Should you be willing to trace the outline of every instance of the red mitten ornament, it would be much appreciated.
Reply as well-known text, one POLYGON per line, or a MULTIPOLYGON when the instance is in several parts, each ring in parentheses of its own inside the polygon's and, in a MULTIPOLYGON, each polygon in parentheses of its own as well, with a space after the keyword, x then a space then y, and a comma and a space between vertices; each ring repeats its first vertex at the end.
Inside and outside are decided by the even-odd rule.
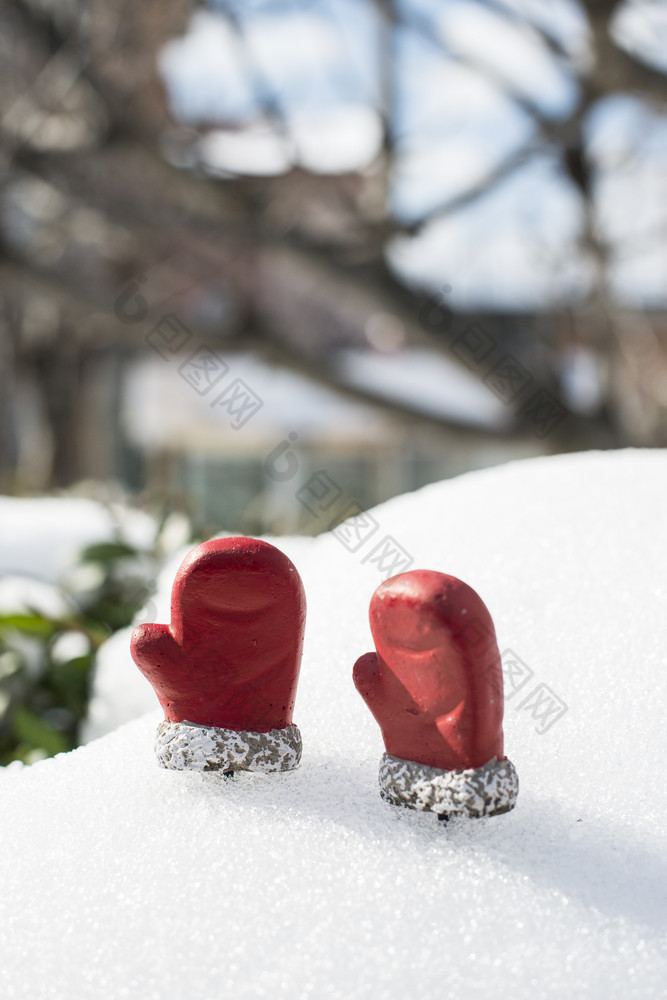
POLYGON ((219 770, 286 771, 299 765, 302 740, 292 718, 302 651, 306 604, 301 578, 291 561, 271 544, 244 536, 210 540, 194 548, 180 565, 172 590, 171 625, 145 624, 134 629, 131 642, 132 658, 153 686, 166 715, 158 728, 155 747, 161 765, 174 769, 219 770))
POLYGON ((370 604, 370 625, 377 652, 364 655, 354 665, 354 682, 382 730, 386 750, 379 769, 381 797, 394 804, 438 813, 443 819, 457 813, 477 817, 504 813, 514 807, 518 791, 518 779, 513 764, 504 756, 502 723, 503 713, 503 676, 493 622, 485 605, 473 589, 455 577, 428 570, 415 570, 390 578, 376 589, 370 604))

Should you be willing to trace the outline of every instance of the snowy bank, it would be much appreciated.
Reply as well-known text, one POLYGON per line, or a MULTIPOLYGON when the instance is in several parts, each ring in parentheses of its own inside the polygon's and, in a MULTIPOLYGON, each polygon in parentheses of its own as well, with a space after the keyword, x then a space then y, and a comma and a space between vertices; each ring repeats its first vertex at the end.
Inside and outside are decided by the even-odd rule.
MULTIPOLYGON (((244 775, 234 779, 161 771, 150 748, 159 713, 154 711, 71 753, 32 766, 0 770, 3 955, 0 965, 0 996, 20 1000, 123 997, 145 1000, 285 998, 438 998, 661 997, 667 980, 667 793, 664 779, 667 622, 665 577, 667 453, 630 451, 532 460, 461 477, 390 501, 371 512, 377 528, 363 543, 344 534, 278 541, 302 573, 309 603, 306 646, 295 718, 305 739, 303 763, 294 773, 274 776, 244 775), (371 646, 366 617, 371 592, 383 576, 375 551, 388 536, 418 565, 463 577, 480 593, 494 616, 506 667, 506 748, 520 773, 521 789, 516 811, 490 820, 439 824, 432 816, 398 811, 380 801, 376 786, 381 734, 350 682, 352 661, 371 646)), ((117 641, 97 681, 115 701, 108 722, 156 703, 148 686, 123 710, 122 694, 131 665, 117 641)))
POLYGON ((89 499, 65 497, 23 498, 0 496, 0 576, 33 577, 41 581, 56 583, 65 571, 75 564, 81 551, 88 545, 118 538, 139 548, 150 547, 155 534, 155 524, 147 514, 115 504, 103 504, 89 499))

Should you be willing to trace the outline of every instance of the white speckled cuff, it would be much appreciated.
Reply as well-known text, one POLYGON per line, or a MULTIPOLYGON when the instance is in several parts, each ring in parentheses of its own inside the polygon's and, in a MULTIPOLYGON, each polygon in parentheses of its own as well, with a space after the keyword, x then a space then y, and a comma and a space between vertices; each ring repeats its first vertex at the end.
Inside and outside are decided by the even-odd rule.
POLYGON ((157 758, 162 766, 169 769, 231 772, 240 770, 267 773, 287 771, 297 767, 301 759, 302 745, 300 730, 294 725, 261 733, 202 726, 186 721, 175 723, 165 721, 158 726, 154 746, 157 758))
POLYGON ((509 759, 499 760, 495 757, 478 768, 448 771, 401 759, 385 753, 380 764, 379 778, 381 798, 393 804, 422 811, 431 811, 444 818, 456 815, 463 815, 473 818, 496 815, 507 812, 513 808, 517 799, 519 784, 516 770, 509 759))

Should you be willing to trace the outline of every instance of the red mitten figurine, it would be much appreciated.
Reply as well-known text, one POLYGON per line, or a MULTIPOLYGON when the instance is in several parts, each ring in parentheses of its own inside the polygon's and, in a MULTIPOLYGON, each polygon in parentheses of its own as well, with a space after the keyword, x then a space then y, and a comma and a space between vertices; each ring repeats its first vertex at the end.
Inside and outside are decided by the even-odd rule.
POLYGON ((284 771, 297 766, 301 755, 301 736, 291 721, 301 660, 306 609, 303 586, 295 566, 281 551, 266 542, 242 536, 212 540, 193 548, 179 568, 172 590, 171 625, 145 624, 134 629, 131 644, 132 657, 153 686, 165 713, 165 721, 158 727, 155 749, 162 766, 174 769, 284 771))
POLYGON ((501 664, 493 623, 486 607, 474 590, 457 578, 433 571, 415 570, 390 578, 376 589, 370 604, 370 625, 377 652, 364 655, 354 665, 354 683, 381 727, 386 749, 380 768, 381 796, 391 803, 437 813, 444 818, 457 813, 476 817, 503 813, 514 807, 518 791, 517 771, 503 753, 503 682, 501 664))

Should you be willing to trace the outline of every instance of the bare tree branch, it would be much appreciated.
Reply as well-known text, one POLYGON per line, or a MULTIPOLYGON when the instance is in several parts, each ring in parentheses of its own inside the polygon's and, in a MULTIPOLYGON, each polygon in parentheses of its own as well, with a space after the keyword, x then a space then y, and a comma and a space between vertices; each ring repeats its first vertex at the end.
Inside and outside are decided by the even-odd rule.
MULTIPOLYGON (((494 436, 508 440, 523 440, 529 435, 525 428, 510 428, 494 429, 471 425, 454 417, 450 418, 399 402, 387 396, 348 383, 336 376, 329 366, 323 366, 292 349, 273 334, 268 339, 259 331, 235 338, 233 343, 225 347, 226 352, 257 350, 268 363, 284 367, 354 402, 373 407, 406 425, 453 432, 471 440, 484 440, 494 436)), ((44 269, 38 271, 19 262, 5 259, 0 266, 9 287, 29 289, 33 294, 36 290, 54 297, 63 305, 75 311, 84 325, 88 321, 92 309, 96 317, 95 338, 81 345, 83 351, 100 350, 105 342, 116 344, 120 341, 125 347, 143 353, 146 349, 146 336, 153 328, 159 317, 154 313, 123 328, 108 307, 108 303, 93 298, 86 289, 77 284, 66 284, 59 275, 55 276, 44 269)), ((206 343, 211 331, 201 330, 194 322, 189 322, 188 327, 200 343, 206 343)))

